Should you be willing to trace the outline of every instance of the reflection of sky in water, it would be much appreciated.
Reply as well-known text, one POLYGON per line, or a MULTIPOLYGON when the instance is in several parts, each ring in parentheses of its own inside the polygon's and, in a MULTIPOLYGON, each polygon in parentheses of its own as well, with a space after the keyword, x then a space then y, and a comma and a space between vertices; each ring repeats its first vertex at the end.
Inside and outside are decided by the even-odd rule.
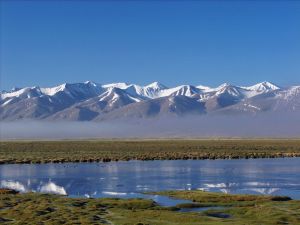
POLYGON ((174 189, 179 190, 189 190, 198 189, 210 191, 217 191, 227 193, 241 193, 262 194, 285 195, 300 199, 300 158, 286 158, 284 159, 219 160, 206 160, 142 161, 116 162, 104 163, 81 163, 51 164, 25 165, 0 165, 0 185, 3 187, 12 187, 14 186, 20 190, 26 190, 43 191, 53 193, 66 193, 73 196, 100 197, 109 196, 126 197, 132 197, 137 196, 139 192, 166 190, 174 189))

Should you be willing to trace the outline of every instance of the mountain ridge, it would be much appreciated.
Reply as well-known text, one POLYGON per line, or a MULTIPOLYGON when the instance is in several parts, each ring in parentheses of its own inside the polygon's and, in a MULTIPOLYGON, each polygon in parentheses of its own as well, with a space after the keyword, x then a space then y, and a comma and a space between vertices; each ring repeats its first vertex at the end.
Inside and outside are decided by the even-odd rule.
POLYGON ((108 119, 146 118, 167 115, 178 117, 193 114, 201 115, 204 114, 253 114, 262 113, 268 111, 293 111, 300 112, 300 86, 282 87, 266 81, 255 84, 251 86, 239 86, 226 83, 222 84, 217 87, 211 87, 200 85, 181 85, 174 87, 168 87, 158 82, 154 82, 144 86, 135 84, 121 83, 100 84, 90 81, 79 83, 65 83, 52 87, 42 87, 36 86, 32 87, 16 88, 9 91, 1 91, 0 98, 0 121, 7 121, 22 120, 27 119, 42 120, 101 121, 108 119))

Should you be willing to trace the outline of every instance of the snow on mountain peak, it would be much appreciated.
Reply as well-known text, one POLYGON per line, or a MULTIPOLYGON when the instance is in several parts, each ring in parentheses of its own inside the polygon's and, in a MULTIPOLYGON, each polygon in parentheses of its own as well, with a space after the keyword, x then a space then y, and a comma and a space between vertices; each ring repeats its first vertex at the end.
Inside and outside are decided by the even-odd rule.
POLYGON ((121 83, 113 83, 102 85, 103 88, 109 88, 114 87, 122 89, 126 89, 129 85, 130 87, 130 84, 123 82, 119 82, 121 83))
POLYGON ((241 97, 242 95, 242 94, 239 87, 234 86, 227 83, 225 83, 223 84, 217 88, 216 96, 217 95, 225 94, 225 93, 235 97, 241 97))
POLYGON ((202 85, 197 85, 196 88, 198 88, 198 89, 206 91, 211 89, 211 87, 202 85))
POLYGON ((259 83, 249 87, 245 87, 246 89, 259 92, 265 92, 272 91, 280 89, 280 87, 276 86, 276 85, 266 81, 259 83))
POLYGON ((25 95, 34 97, 42 95, 53 96, 60 92, 62 92, 68 95, 72 98, 85 98, 99 95, 109 89, 114 88, 122 89, 132 96, 144 99, 151 99, 173 95, 183 95, 191 97, 196 94, 205 94, 205 99, 216 94, 218 95, 224 93, 234 96, 252 97, 259 94, 277 90, 280 89, 278 86, 266 81, 247 87, 234 86, 228 83, 224 83, 216 88, 212 88, 200 85, 196 87, 191 85, 182 85, 172 88, 168 88, 164 85, 158 82, 151 83, 145 86, 141 86, 133 84, 123 83, 125 82, 101 85, 91 81, 87 81, 83 83, 66 83, 53 87, 49 87, 43 88, 37 87, 17 89, 14 89, 9 92, 1 92, 1 99, 17 97, 25 95))
POLYGON ((85 81, 84 84, 96 87, 97 85, 95 82, 91 81, 85 81))
POLYGON ((154 82, 145 86, 140 86, 135 84, 117 83, 102 85, 89 81, 81 83, 66 83, 53 87, 39 88, 41 87, 27 87, 0 93, 0 99, 1 113, 0 120, 14 120, 20 118, 68 118, 72 120, 81 120, 81 118, 92 118, 111 113, 107 118, 111 116, 118 118, 123 117, 127 113, 132 113, 141 116, 147 117, 149 112, 164 113, 164 109, 165 105, 171 103, 172 110, 178 107, 175 111, 187 113, 192 113, 195 108, 200 109, 205 109, 207 113, 214 112, 218 113, 227 112, 239 113, 264 111, 273 110, 300 110, 299 93, 300 95, 300 86, 281 88, 269 82, 262 82, 249 87, 241 87, 225 83, 216 88, 211 88, 204 86, 182 85, 172 88, 168 88, 158 82, 154 82), (128 108, 120 109, 122 107, 140 102, 142 103, 128 108), (76 117, 79 108, 81 114, 76 117), (167 98, 171 102, 165 102, 167 98), (121 111, 113 111, 117 109, 121 111))
POLYGON ((154 82, 152 83, 151 83, 145 86, 145 88, 159 89, 163 90, 161 89, 166 89, 168 88, 164 85, 158 82, 154 82))
POLYGON ((95 83, 90 81, 87 81, 83 83, 64 83, 60 85, 54 87, 46 88, 40 88, 42 94, 50 96, 53 96, 60 92, 65 92, 63 93, 67 94, 71 96, 73 92, 74 93, 77 95, 88 96, 99 94, 100 94, 102 89, 101 85, 99 85, 95 83))
POLYGON ((216 88, 221 89, 228 87, 229 87, 232 85, 228 83, 224 83, 222 84, 216 88))
POLYGON ((61 91, 64 91, 66 89, 67 85, 67 83, 64 83, 62 84, 54 87, 40 88, 42 93, 45 95, 52 96, 61 91))
POLYGON ((13 98, 15 97, 26 96, 24 97, 29 98, 41 95, 42 93, 39 87, 27 87, 19 89, 18 90, 9 92, 1 93, 1 97, 0 99, 13 98))

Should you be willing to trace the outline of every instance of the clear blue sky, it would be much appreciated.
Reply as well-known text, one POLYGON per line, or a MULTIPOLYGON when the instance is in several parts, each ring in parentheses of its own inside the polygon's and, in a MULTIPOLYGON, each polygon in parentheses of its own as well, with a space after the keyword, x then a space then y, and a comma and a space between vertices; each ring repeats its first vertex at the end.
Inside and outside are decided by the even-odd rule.
POLYGON ((180 84, 200 84, 214 86, 226 82, 238 85, 246 85, 265 80, 271 81, 281 85, 300 84, 300 1, 267 1, 263 2, 253 1, 187 1, 133 1, 129 2, 117 1, 4 1, 1 4, 1 89, 10 89, 14 86, 50 86, 65 82, 79 82, 89 80, 101 83, 118 82, 145 84, 155 81, 159 81, 169 86, 180 84))

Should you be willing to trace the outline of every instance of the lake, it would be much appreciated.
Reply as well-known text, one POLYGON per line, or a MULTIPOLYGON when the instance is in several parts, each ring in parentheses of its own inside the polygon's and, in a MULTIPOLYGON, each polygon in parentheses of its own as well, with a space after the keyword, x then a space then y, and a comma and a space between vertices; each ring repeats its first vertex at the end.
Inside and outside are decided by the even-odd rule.
MULTIPOLYGON (((276 159, 250 159, 228 160, 181 160, 141 161, 125 161, 102 163, 75 163, 53 164, 6 164, 0 165, 0 186, 15 189, 22 192, 31 191, 62 194, 66 194, 72 197, 119 197, 123 198, 140 197, 146 197, 141 192, 168 190, 200 190, 231 193, 264 194, 289 196, 294 199, 300 199, 300 158, 278 158, 276 159)), ((170 199, 160 196, 149 196, 158 202, 162 202, 167 206, 183 202, 170 199)))

